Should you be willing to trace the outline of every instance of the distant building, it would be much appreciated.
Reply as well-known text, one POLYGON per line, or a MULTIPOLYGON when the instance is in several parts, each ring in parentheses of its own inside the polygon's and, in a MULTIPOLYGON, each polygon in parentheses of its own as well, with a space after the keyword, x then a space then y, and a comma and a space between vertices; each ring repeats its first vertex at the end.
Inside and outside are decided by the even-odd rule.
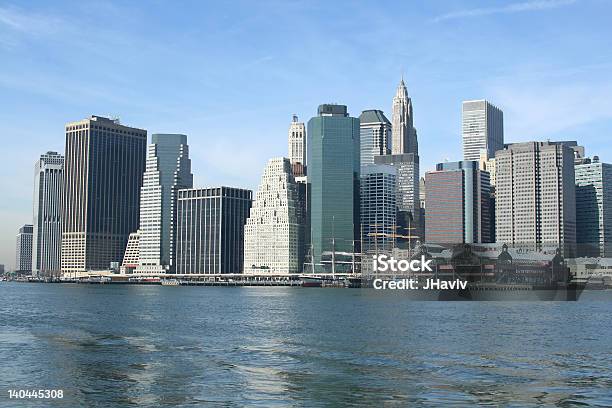
POLYGON ((336 251, 347 252, 353 251, 354 242, 359 240, 359 182, 360 164, 359 119, 348 116, 346 105, 323 104, 318 107, 318 115, 308 121, 308 139, 307 148, 309 195, 309 209, 311 228, 311 241, 310 256, 315 265, 315 270, 320 271, 323 267, 321 260, 324 252, 336 251))
POLYGON ((487 160, 494 157, 496 151, 503 149, 504 145, 503 118, 503 112, 498 108, 485 100, 472 100, 462 102, 462 124, 463 156, 465 160, 479 161, 481 150, 485 151, 487 160))
POLYGON ((140 221, 139 258, 137 272, 173 272, 175 264, 175 252, 174 248, 176 228, 176 203, 178 190, 193 187, 193 176, 191 172, 191 162, 189 158, 189 148, 187 144, 187 136, 182 134, 153 134, 147 153, 146 170, 143 177, 143 185, 141 189, 140 214, 140 221))
POLYGON ((586 160, 581 164, 575 166, 576 194, 576 210, 577 244, 578 255, 589 257, 612 257, 612 164, 602 163, 596 155, 592 161, 586 160))
POLYGON ((460 161, 456 162, 439 163, 436 167, 436 171, 427 172, 425 176, 426 187, 425 238, 428 243, 441 243, 445 244, 458 243, 491 243, 490 231, 489 196, 490 192, 489 175, 486 171, 480 170, 478 162, 474 161, 460 161))
POLYGON ((421 177, 419 183, 419 197, 420 207, 424 210, 426 207, 426 190, 425 177, 421 177))
POLYGON ((111 262, 122 262, 129 234, 138 228, 139 218, 140 192, 145 165, 147 138, 146 130, 121 125, 119 121, 92 115, 89 119, 66 124, 65 184, 62 223, 61 265, 62 273, 68 273, 109 269, 111 262))
POLYGON ((250 211, 250 215, 246 223, 244 235, 244 273, 257 274, 274 274, 297 273, 302 272, 304 229, 298 186, 293 177, 290 160, 282 157, 269 160, 262 176, 261 181, 250 211))
POLYGON ((0 264, 0 275, 4 275, 5 273, 5 266, 4 264, 0 264))
POLYGON ((215 187, 213 188, 198 188, 179 190, 177 209, 177 237, 176 252, 177 264, 176 273, 181 274, 216 274, 239 273, 243 272, 244 246, 244 227, 249 214, 252 198, 252 191, 243 189, 230 187, 215 187))
POLYGON ((576 242, 576 196, 574 158, 574 150, 564 144, 549 142, 526 142, 508 145, 503 150, 496 153, 496 241, 514 247, 520 247, 530 250, 539 250, 543 248, 554 247, 560 248, 566 257, 574 255, 576 242))
POLYGON ((402 78, 397 88, 396 93, 393 99, 392 110, 392 154, 399 154, 410 153, 418 155, 418 143, 417 132, 413 122, 413 108, 411 99, 408 95, 408 91, 402 78))
POLYGON ((306 167, 307 160, 306 156, 307 152, 307 148, 306 143, 307 143, 306 128, 304 123, 299 121, 297 115, 293 115, 288 134, 289 154, 289 159, 291 163, 294 177, 301 177, 306 175, 306 167))
POLYGON ((362 169, 366 166, 374 164, 374 157, 378 155, 386 155, 391 153, 391 124, 382 111, 378 110, 364 110, 359 117, 360 123, 360 164, 362 169))
POLYGON ((407 247, 409 243, 415 243, 418 239, 422 240, 423 234, 420 206, 419 181, 419 156, 412 153, 407 153, 403 154, 395 154, 380 156, 375 156, 375 163, 393 166, 396 170, 397 184, 396 200, 397 204, 397 229, 398 235, 409 236, 409 239, 398 238, 397 243, 399 247, 403 248, 407 247))
POLYGON ((362 167, 360 196, 361 206, 362 249, 364 253, 376 254, 380 252, 391 252, 395 246, 396 222, 397 209, 396 196, 397 191, 396 184, 397 169, 393 166, 380 164, 362 167))
POLYGON ((133 273, 139 265, 140 259, 140 239, 141 235, 139 231, 131 233, 128 240, 122 264, 121 265, 120 270, 122 274, 133 273))
POLYGON ((33 233, 33 225, 27 224, 21 227, 16 237, 16 256, 15 271, 19 274, 32 274, 32 255, 33 233))
POLYGON ((53 276, 59 275, 61 268, 60 258, 61 254, 62 217, 61 209, 64 186, 64 157, 56 152, 50 152, 40 156, 35 165, 34 186, 32 261, 32 269, 33 275, 53 276))

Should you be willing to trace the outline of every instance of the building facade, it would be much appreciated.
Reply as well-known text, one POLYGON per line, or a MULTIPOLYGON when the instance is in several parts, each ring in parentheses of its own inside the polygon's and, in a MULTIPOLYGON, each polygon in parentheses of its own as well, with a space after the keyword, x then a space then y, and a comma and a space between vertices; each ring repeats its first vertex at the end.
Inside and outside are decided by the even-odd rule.
POLYGON ((495 157, 495 152, 504 148, 503 116, 503 112, 498 108, 485 100, 472 100, 462 102, 462 124, 463 156, 464 160, 479 161, 481 156, 481 152, 484 151, 486 160, 495 157))
POLYGON ((508 145, 502 150, 496 153, 496 241, 515 247, 523 247, 530 250, 540 250, 545 247, 560 248, 566 257, 575 255, 576 233, 576 198, 574 156, 573 149, 567 145, 550 142, 527 142, 508 145))
POLYGON ((420 207, 419 156, 412 153, 375 156, 375 164, 390 165, 396 169, 397 185, 396 199, 397 207, 397 231, 399 236, 404 236, 409 238, 398 237, 397 242, 398 246, 402 248, 407 248, 409 244, 414 243, 418 240, 422 240, 424 235, 422 213, 420 207))
POLYGON ((436 171, 426 172, 426 189, 425 238, 428 243, 452 244, 461 243, 491 243, 489 206, 490 194, 489 173, 479 169, 479 163, 475 161, 460 161, 437 164, 436 171))
POLYGON ((291 163, 294 177, 302 177, 306 175, 306 169, 307 157, 306 159, 307 150, 306 143, 307 145, 306 128, 304 122, 299 122, 297 115, 293 115, 288 134, 288 145, 289 159, 291 163))
POLYGON ((387 155, 391 153, 391 124, 382 111, 378 110, 367 110, 362 112, 359 118, 360 122, 360 162, 362 170, 366 166, 374 164, 374 157, 378 155, 387 155))
MULTIPOLYGON (((395 246, 397 206, 396 198, 397 190, 397 169, 390 165, 379 164, 362 167, 360 200, 362 251, 367 254, 378 254, 382 252, 390 253, 395 246)), ((365 261, 369 263, 369 258, 365 261)))
POLYGON ((145 169, 147 138, 146 130, 121 125, 119 121, 96 116, 80 121, 66 124, 66 148, 64 172, 64 198, 62 215, 61 271, 66 273, 108 269, 112 262, 122 262, 129 234, 137 230, 139 223, 140 190, 145 169))
POLYGON ((143 176, 143 185, 141 189, 140 213, 139 265, 136 272, 173 272, 175 264, 175 252, 174 248, 176 228, 176 203, 178 190, 194 187, 186 135, 180 134, 153 134, 147 153, 146 170, 143 176))
POLYGON ((308 165, 309 203, 309 211, 311 228, 309 253, 311 261, 314 265, 313 270, 319 271, 323 269, 322 258, 324 252, 337 251, 348 252, 353 251, 354 242, 359 239, 359 198, 359 182, 360 164, 359 119, 350 117, 344 105, 323 104, 318 107, 318 116, 310 119, 308 125, 307 161, 308 165))
POLYGON ((16 252, 15 271, 19 274, 32 274, 32 256, 33 234, 33 225, 27 224, 21 227, 16 237, 16 252))
POLYGON ((301 215, 298 186, 294 178, 290 160, 285 158, 276 158, 269 160, 262 176, 261 181, 250 211, 250 215, 245 225, 244 240, 244 273, 253 274, 281 274, 302 272, 303 258, 304 225, 301 215))
POLYGON ((612 164, 601 163, 596 155, 592 160, 586 160, 581 164, 575 166, 576 204, 577 248, 577 256, 612 258, 612 164))
POLYGON ((33 275, 50 276, 59 275, 61 268, 61 242, 62 228, 61 221, 62 217, 61 210, 64 182, 64 157, 56 152, 47 152, 35 163, 33 213, 32 271, 33 275))
POLYGON ((126 250, 124 256, 120 269, 122 274, 127 274, 135 272, 140 263, 140 238, 141 236, 139 231, 129 234, 128 243, 127 241, 126 250))
POLYGON ((252 197, 252 191, 233 187, 217 187, 213 188, 198 188, 179 190, 177 205, 177 231, 176 252, 177 266, 175 271, 179 274, 216 274, 239 273, 243 272, 244 248, 244 228, 251 207, 252 197))
POLYGON ((397 154, 412 153, 418 155, 418 143, 417 132, 413 122, 413 108, 411 99, 408 95, 408 91, 402 78, 397 88, 396 93, 393 99, 392 108, 392 153, 397 154))

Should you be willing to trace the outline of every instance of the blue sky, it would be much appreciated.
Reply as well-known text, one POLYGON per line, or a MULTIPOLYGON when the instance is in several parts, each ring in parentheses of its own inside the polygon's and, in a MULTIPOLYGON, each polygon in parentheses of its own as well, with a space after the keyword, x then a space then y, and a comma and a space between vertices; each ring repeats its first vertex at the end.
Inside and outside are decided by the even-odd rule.
POLYGON ((612 2, 605 0, 557 0, 471 1, 286 1, 218 2, 184 1, 0 2, 0 131, 3 165, 0 174, 0 262, 13 267, 15 234, 20 225, 31 222, 33 163, 46 150, 64 151, 63 124, 95 114, 120 117, 123 123, 156 132, 184 133, 188 134, 196 186, 223 184, 255 188, 267 158, 286 155, 286 132, 293 112, 305 120, 314 115, 318 104, 328 102, 345 103, 354 117, 365 109, 377 108, 389 113, 392 97, 402 72, 412 98, 423 172, 439 161, 461 159, 460 104, 465 99, 487 98, 504 110, 506 141, 576 139, 586 146, 587 153, 612 162, 611 138, 612 134, 612 2))

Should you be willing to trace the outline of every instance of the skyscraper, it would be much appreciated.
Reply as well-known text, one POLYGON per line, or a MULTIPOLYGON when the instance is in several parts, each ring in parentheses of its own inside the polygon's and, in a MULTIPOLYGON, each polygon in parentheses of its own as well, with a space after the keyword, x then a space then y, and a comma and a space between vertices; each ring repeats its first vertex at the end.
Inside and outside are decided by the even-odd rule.
POLYGON ((386 155, 391 153, 390 147, 391 145, 391 124, 382 111, 378 110, 364 110, 360 116, 360 149, 361 153, 360 160, 362 170, 365 166, 374 164, 374 156, 379 155, 386 155))
POLYGON ((31 274, 32 270, 32 252, 33 230, 33 225, 27 224, 21 227, 16 237, 16 256, 15 271, 20 274, 31 274))
POLYGON ((536 250, 560 248, 566 256, 571 256, 575 253, 576 235, 576 198, 574 156, 573 149, 567 145, 551 142, 527 142, 507 145, 503 150, 496 153, 496 241, 516 247, 522 247, 529 250, 536 250))
POLYGON ((63 226, 62 241, 61 268, 63 273, 108 269, 111 262, 121 262, 124 254, 129 234, 138 228, 139 214, 140 192, 145 165, 147 134, 146 130, 120 125, 119 121, 97 116, 66 124, 66 146, 64 180, 63 226))
POLYGON ((503 120, 503 112, 498 108, 485 100, 472 100, 462 102, 462 126, 463 154, 464 160, 480 161, 482 150, 486 153, 485 159, 487 160, 495 157, 495 152, 502 149, 504 145, 503 120))
POLYGON ((583 164, 575 165, 576 194, 577 251, 579 256, 598 257, 612 257, 612 164, 601 163, 596 155, 592 160, 586 160, 583 164))
POLYGON ((176 203, 178 190, 193 187, 193 178, 186 135, 180 134, 153 134, 151 143, 148 147, 146 166, 146 170, 143 177, 143 185, 141 190, 140 213, 139 265, 136 271, 173 272, 175 264, 175 253, 174 249, 176 228, 176 203))
POLYGON ((293 176, 289 159, 283 158, 276 158, 269 160, 262 176, 261 181, 250 211, 250 215, 245 225, 244 240, 244 273, 262 274, 295 273, 302 272, 303 254, 303 240, 304 228, 297 184, 293 176))
POLYGON ((64 184, 63 178, 64 164, 64 157, 56 152, 49 152, 42 155, 35 165, 33 212, 32 275, 58 275, 61 268, 60 260, 61 250, 61 209, 64 184))
POLYGON ((392 110, 392 154, 414 153, 418 155, 418 145, 417 132, 413 124, 413 110, 411 98, 409 96, 404 82, 402 78, 397 88, 396 93, 393 99, 392 110))
POLYGON ((360 162, 359 119, 348 116, 346 105, 323 104, 318 107, 318 115, 308 121, 308 141, 307 145, 308 181, 310 187, 309 208, 311 227, 311 244, 310 253, 315 270, 320 270, 324 267, 321 262, 323 253, 333 251, 352 251, 354 242, 359 239, 359 184, 360 162))
POLYGON ((360 211, 361 219, 361 235, 363 240, 362 249, 364 253, 377 254, 381 252, 390 252, 395 247, 396 219, 397 213, 396 192, 396 178, 397 170, 394 166, 381 164, 362 166, 360 199, 361 205, 360 211))
POLYGON ((288 133, 289 157, 293 170, 294 177, 301 177, 306 175, 306 160, 307 149, 306 144, 307 140, 306 133, 306 128, 304 123, 298 121, 297 115, 293 115, 291 124, 288 133))
POLYGON ((490 192, 489 173, 479 169, 479 163, 475 161, 460 161, 437 164, 436 171, 427 172, 425 176, 426 189, 425 238, 428 243, 454 244, 459 243, 491 243, 490 231, 489 196, 490 192))
POLYGON ((244 227, 249 214, 252 198, 252 191, 233 187, 217 187, 213 188, 196 188, 179 190, 177 206, 177 230, 176 253, 177 262, 176 273, 181 274, 216 274, 239 273, 243 272, 244 246, 244 227))
POLYGON ((408 236, 411 238, 398 238, 397 243, 400 248, 408 248, 410 243, 416 243, 417 240, 422 240, 424 233, 422 226, 422 213, 420 210, 419 156, 413 153, 405 153, 403 154, 398 154, 375 156, 374 160, 376 164, 381 164, 390 165, 396 168, 397 186, 396 198, 397 208, 397 220, 398 235, 408 236))

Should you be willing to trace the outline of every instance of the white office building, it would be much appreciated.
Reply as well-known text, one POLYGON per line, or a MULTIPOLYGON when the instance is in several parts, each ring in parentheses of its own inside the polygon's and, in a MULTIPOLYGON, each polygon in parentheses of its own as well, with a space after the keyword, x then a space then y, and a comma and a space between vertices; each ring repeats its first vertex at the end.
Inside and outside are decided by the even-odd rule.
POLYGON ((382 111, 378 110, 364 110, 360 116, 360 165, 362 169, 366 166, 374 164, 374 157, 378 155, 387 155, 391 153, 391 124, 382 111))
POLYGON ((300 255, 302 247, 303 225, 300 219, 300 208, 297 184, 292 173, 290 160, 286 158, 274 158, 269 160, 262 176, 261 181, 250 211, 250 215, 246 223, 244 233, 244 273, 257 274, 274 274, 297 273, 301 272, 302 262, 300 255))
POLYGON ((288 145, 289 159, 291 163, 293 172, 295 177, 302 177, 306 175, 306 156, 307 152, 306 147, 307 140, 306 137, 306 127, 304 123, 299 121, 297 115, 293 115, 288 134, 288 145))
POLYGON ((175 266, 176 212, 178 190, 193 187, 193 178, 186 135, 178 134, 152 134, 152 143, 148 146, 146 166, 141 192, 139 240, 139 264, 136 272, 156 272, 173 271, 175 266))
POLYGON ((503 112, 498 108, 485 100, 471 100, 462 102, 462 126, 463 154, 464 160, 481 161, 481 151, 485 150, 485 160, 495 157, 495 152, 504 148, 503 116, 503 112))
POLYGON ((576 241, 576 199, 574 157, 573 149, 565 144, 552 142, 526 142, 508 145, 496 154, 496 241, 514 247, 522 247, 529 250, 542 250, 548 248, 561 248, 565 256, 574 256, 576 241))
POLYGON ((42 155, 35 165, 34 178, 32 255, 32 274, 36 276, 55 276, 61 273, 61 265, 60 261, 62 229, 61 218, 61 203, 64 186, 64 156, 56 152, 50 152, 42 155))
POLYGON ((32 224, 26 224, 21 227, 16 237, 16 256, 15 271, 20 274, 31 274, 32 270, 32 250, 33 228, 32 224))

